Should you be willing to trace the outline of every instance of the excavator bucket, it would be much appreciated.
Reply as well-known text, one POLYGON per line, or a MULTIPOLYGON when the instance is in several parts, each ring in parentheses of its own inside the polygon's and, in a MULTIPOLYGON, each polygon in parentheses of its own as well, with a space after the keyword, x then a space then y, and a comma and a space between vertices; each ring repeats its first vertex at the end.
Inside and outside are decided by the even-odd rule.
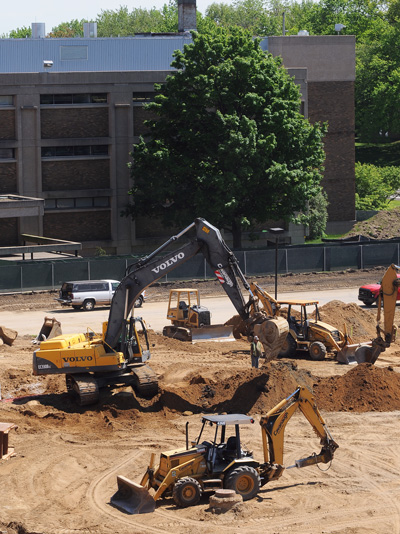
POLYGON ((154 512, 156 505, 155 501, 146 488, 136 483, 121 475, 117 476, 118 491, 112 496, 110 501, 112 505, 129 514, 141 514, 154 512))
POLYGON ((54 318, 46 317, 45 316, 43 324, 39 333, 33 342, 33 344, 39 344, 43 341, 47 340, 62 334, 61 323, 54 318))
POLYGON ((337 354, 336 360, 340 363, 349 364, 372 363, 376 363, 375 362, 382 350, 379 345, 375 345, 370 342, 369 343, 357 344, 348 345, 342 348, 337 354))
POLYGON ((218 342, 231 341, 235 341, 235 337, 233 335, 233 326, 221 325, 212 325, 199 328, 192 328, 191 331, 192 343, 195 343, 205 341, 214 341, 218 342))

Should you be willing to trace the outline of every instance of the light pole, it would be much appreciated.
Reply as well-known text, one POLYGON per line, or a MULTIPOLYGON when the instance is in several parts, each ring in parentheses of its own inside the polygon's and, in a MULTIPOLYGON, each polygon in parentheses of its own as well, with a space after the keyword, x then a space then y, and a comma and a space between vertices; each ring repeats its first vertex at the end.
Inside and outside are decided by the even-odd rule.
POLYGON ((269 228, 269 232, 275 237, 275 300, 277 300, 277 296, 278 276, 278 247, 279 235, 286 231, 282 228, 277 227, 275 228, 269 228))

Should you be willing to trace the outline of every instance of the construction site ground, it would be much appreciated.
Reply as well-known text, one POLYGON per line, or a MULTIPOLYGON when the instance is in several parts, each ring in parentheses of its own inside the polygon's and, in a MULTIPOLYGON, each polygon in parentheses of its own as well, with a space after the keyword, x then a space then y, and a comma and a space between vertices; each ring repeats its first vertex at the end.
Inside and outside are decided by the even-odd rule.
MULTIPOLYGON (((375 365, 346 366, 337 363, 331 354, 324 362, 314 362, 301 354, 293 359, 278 359, 251 370, 248 340, 223 343, 208 342, 194 345, 162 337, 160 333, 149 331, 152 348, 151 366, 159 377, 160 394, 152 400, 138 399, 129 387, 102 391, 99 405, 80 408, 68 397, 63 376, 33 377, 31 370, 33 346, 31 336, 18 336, 12 346, 0 345, 0 421, 19 425, 9 433, 10 445, 15 448, 15 456, 0 462, 0 532, 10 534, 131 534, 136 533, 213 534, 222 528, 227 533, 370 534, 400 533, 400 346, 396 343, 380 356, 375 365), (305 385, 314 391, 316 401, 339 448, 332 464, 287 470, 279 480, 263 487, 256 498, 241 505, 238 509, 219 515, 210 513, 207 496, 195 507, 180 509, 169 499, 161 500, 153 514, 130 516, 111 506, 110 499, 117 487, 116 478, 119 473, 138 482, 146 470, 151 454, 185 445, 185 426, 188 421, 190 438, 194 439, 199 430, 201 413, 246 413, 254 416, 257 423, 243 428, 242 440, 259 461, 263 460, 259 417, 295 390, 298 384, 305 385)), ((331 287, 353 287, 380 280, 384 267, 362 271, 300 274, 279 277, 279 287, 286 291, 304 289, 307 298, 316 290, 331 287)), ((376 309, 333 301, 321 307, 322 319, 341 328, 345 322, 357 342, 375 338, 376 309)), ((301 413, 294 415, 286 427, 285 466, 320 450, 319 441, 301 413)), ((0 296, 0 308, 12 310, 47 309, 55 294, 41 293, 0 296)), ((148 289, 149 298, 165 300, 172 284, 160 284, 148 289)), ((221 289, 217 282, 192 282, 205 295, 218 293, 221 289)), ((258 282, 273 295, 274 277, 264 277, 258 282)), ((396 325, 400 317, 397 309, 396 325)))

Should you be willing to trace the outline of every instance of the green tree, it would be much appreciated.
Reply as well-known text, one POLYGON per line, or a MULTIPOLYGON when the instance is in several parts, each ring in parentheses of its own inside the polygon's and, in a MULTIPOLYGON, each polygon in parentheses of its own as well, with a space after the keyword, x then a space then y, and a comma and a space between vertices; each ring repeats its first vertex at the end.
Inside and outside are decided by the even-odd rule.
POLYGON ((240 247, 242 231, 252 223, 279 219, 296 220, 294 213, 305 209, 306 203, 320 191, 321 167, 324 157, 322 140, 327 128, 318 124, 312 125, 299 113, 300 103, 299 90, 282 66, 280 59, 264 53, 256 40, 246 31, 237 27, 230 30, 211 26, 205 34, 193 33, 193 43, 184 47, 184 52, 176 51, 172 65, 176 70, 162 86, 156 86, 155 100, 146 106, 157 118, 147 121, 150 136, 134 147, 132 170, 134 184, 130 192, 133 201, 127 211, 134 218, 140 215, 160 217, 165 225, 184 225, 198 216, 205 217, 221 228, 229 229, 233 235, 235 249, 240 247))
POLYGON ((309 202, 308 213, 308 217, 309 239, 311 240, 319 238, 324 235, 328 218, 328 213, 327 209, 328 205, 327 196, 325 192, 321 191, 311 198, 309 202))
POLYGON ((83 37, 84 33, 83 28, 84 23, 89 22, 85 19, 80 20, 74 19, 69 22, 62 22, 57 26, 51 29, 53 30, 48 34, 48 37, 53 38, 66 38, 83 37))
POLYGON ((21 38, 28 38, 32 36, 31 28, 29 27, 22 26, 21 28, 17 28, 16 30, 11 30, 9 34, 10 35, 3 35, 2 38, 12 38, 16 39, 21 38))
POLYGON ((397 187, 394 184, 398 181, 393 178, 398 173, 387 171, 370 164, 362 164, 357 162, 355 166, 356 200, 356 209, 365 210, 375 209, 377 210, 385 208, 388 204, 390 195, 393 194, 397 187))
POLYGON ((178 28, 178 19, 177 2, 174 0, 170 0, 169 4, 165 4, 161 10, 153 8, 149 9, 139 8, 134 8, 130 13, 127 6, 122 6, 117 10, 102 10, 96 19, 98 24, 98 37, 122 36, 129 36, 138 33, 145 33, 152 32, 156 33, 165 32, 176 32, 178 28))

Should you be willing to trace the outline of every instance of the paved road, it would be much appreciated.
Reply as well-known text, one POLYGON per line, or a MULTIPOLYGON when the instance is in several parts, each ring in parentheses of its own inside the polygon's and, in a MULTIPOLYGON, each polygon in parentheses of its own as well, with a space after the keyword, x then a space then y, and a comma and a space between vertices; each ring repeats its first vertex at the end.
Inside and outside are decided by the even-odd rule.
MULTIPOLYGON (((62 323, 62 333, 73 333, 86 332, 88 328, 100 333, 102 323, 108 319, 109 307, 96 308, 89 312, 73 310, 69 308, 59 308, 55 306, 53 309, 33 311, 26 311, 10 312, 0 311, 0 325, 16 330, 21 335, 37 335, 41 327, 45 316, 53 317, 62 323)), ((332 300, 339 300, 346 303, 353 302, 357 303, 358 287, 342 289, 321 291, 314 291, 309 294, 305 292, 279 293, 277 298, 282 301, 286 298, 315 298, 322 305, 332 300)), ((142 308, 135 310, 135 314, 144 318, 148 327, 158 332, 168 323, 166 319, 167 301, 161 302, 155 302, 147 301, 142 308)), ((228 297, 202 298, 202 304, 210 309, 212 316, 211 320, 213 325, 223 323, 233 316, 236 312, 228 297)))

